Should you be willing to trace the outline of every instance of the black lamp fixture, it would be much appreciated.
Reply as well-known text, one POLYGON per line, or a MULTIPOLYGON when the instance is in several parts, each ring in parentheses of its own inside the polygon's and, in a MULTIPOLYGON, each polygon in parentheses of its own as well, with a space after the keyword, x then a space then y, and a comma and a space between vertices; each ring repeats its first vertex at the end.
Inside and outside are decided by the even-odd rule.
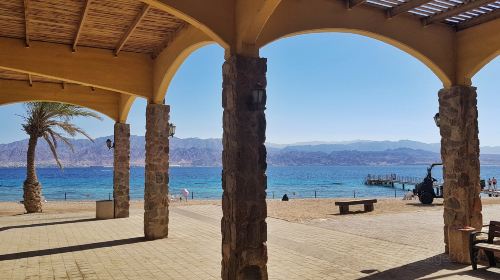
POLYGON ((108 139, 106 140, 106 144, 109 150, 110 149, 111 149, 115 147, 114 141, 113 143, 111 140, 112 139, 108 139))
POLYGON ((440 127, 440 117, 439 113, 436 113, 433 118, 437 127, 440 127))
POLYGON ((173 123, 169 123, 169 136, 172 137, 173 137, 175 133, 176 127, 173 123))
POLYGON ((262 109, 264 107, 266 100, 266 90, 260 85, 258 85, 258 87, 252 90, 251 100, 250 105, 251 109, 256 110, 262 109))

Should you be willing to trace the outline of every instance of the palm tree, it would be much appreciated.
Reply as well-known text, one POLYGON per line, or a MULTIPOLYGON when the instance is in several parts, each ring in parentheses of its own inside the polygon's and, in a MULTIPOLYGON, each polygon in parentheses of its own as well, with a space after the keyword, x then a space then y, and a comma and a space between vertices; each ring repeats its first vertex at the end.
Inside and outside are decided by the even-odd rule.
POLYGON ((82 134, 87 138, 92 141, 94 140, 84 131, 70 122, 74 117, 91 117, 101 120, 101 117, 95 113, 78 106, 67 104, 47 102, 31 102, 25 104, 26 114, 23 118, 26 122, 22 125, 25 132, 29 135, 29 139, 27 155, 27 175, 23 186, 24 194, 24 205, 27 213, 42 212, 41 195, 41 185, 37 178, 35 164, 35 152, 38 138, 43 137, 46 141, 59 167, 63 168, 57 154, 57 145, 60 140, 74 150, 69 140, 65 135, 66 134, 72 137, 78 134, 82 134))

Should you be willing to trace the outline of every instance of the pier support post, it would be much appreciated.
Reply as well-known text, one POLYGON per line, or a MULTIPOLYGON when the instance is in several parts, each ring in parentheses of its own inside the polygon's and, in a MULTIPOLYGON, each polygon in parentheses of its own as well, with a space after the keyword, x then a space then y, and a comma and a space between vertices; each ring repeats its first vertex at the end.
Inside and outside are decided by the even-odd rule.
POLYGON ((122 123, 115 123, 114 128, 114 158, 113 181, 114 218, 124 218, 129 217, 130 198, 129 193, 130 187, 129 183, 130 175, 130 125, 122 123))
POLYGON ((166 105, 156 104, 148 104, 146 110, 146 132, 145 181, 144 204, 144 231, 146 239, 151 240, 168 237, 168 225, 169 219, 168 202, 168 185, 169 179, 168 175, 169 159, 169 115, 170 107, 166 105))
POLYGON ((266 97, 265 93, 267 64, 266 59, 233 55, 228 58, 223 66, 223 170, 222 175, 223 197, 222 205, 223 217, 221 222, 222 242, 222 279, 267 279, 267 225, 265 220, 267 215, 266 196, 267 178, 265 173, 267 166, 266 159, 265 136, 266 122, 264 110, 266 97))
POLYGON ((441 143, 441 155, 444 166, 444 187, 443 191, 444 201, 444 228, 445 250, 449 254, 452 261, 463 262, 464 256, 461 255, 468 250, 466 242, 459 242, 462 238, 456 238, 452 235, 461 231, 456 230, 470 226, 480 230, 482 225, 482 207, 480 197, 480 170, 479 153, 477 97, 476 88, 469 86, 454 86, 439 91, 439 108, 441 143))

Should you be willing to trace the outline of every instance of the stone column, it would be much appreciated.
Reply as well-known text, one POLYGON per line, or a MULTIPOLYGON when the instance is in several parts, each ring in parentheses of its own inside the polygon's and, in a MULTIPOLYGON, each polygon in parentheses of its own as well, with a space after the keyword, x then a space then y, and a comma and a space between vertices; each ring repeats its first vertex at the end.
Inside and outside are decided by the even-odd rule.
POLYGON ((115 123, 114 128, 114 162, 113 185, 114 213, 114 218, 124 218, 129 217, 130 198, 129 193, 130 189, 129 185, 130 171, 130 125, 122 123, 115 123))
POLYGON ((480 197, 480 170, 479 153, 477 96, 475 87, 465 86, 454 86, 439 91, 439 103, 441 146, 441 154, 444 167, 444 226, 445 250, 453 261, 459 261, 464 256, 457 256, 458 252, 467 252, 466 243, 453 241, 462 239, 453 236, 461 233, 457 230, 469 226, 480 230, 482 225, 482 207, 480 197))
POLYGON ((169 161, 169 115, 170 107, 166 105, 156 104, 148 104, 146 111, 146 134, 145 138, 146 142, 145 172, 144 215, 144 231, 146 239, 151 240, 168 237, 168 224, 169 220, 168 201, 168 187, 169 179, 168 175, 169 161))
POLYGON ((267 279, 267 225, 265 220, 267 215, 266 197, 267 179, 265 172, 267 167, 266 159, 265 136, 266 123, 265 114, 265 93, 261 105, 255 103, 252 93, 255 89, 265 89, 266 83, 267 60, 263 58, 254 58, 235 55, 228 58, 223 66, 223 168, 222 175, 223 197, 222 205, 223 217, 221 222, 222 242, 222 279, 267 279))

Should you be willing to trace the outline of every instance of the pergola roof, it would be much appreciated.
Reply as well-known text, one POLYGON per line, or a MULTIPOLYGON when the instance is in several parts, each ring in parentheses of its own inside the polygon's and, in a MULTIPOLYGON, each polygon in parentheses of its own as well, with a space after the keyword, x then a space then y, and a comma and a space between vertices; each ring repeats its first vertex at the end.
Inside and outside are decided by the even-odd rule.
POLYGON ((113 50, 117 53, 121 51, 154 54, 164 48, 175 32, 184 25, 183 21, 170 14, 134 0, 9 0, 0 1, 0 37, 20 38, 25 39, 28 46, 31 41, 39 41, 72 45, 75 51, 78 46, 83 46, 113 50))
POLYGON ((0 104, 20 102, 21 98, 12 98, 16 93, 23 96, 22 100, 41 99, 42 95, 34 84, 40 83, 45 91, 68 87, 57 95, 50 95, 49 101, 70 102, 100 110, 116 120, 125 121, 134 97, 144 97, 155 104, 163 101, 170 82, 183 61, 197 48, 215 42, 225 48, 227 54, 257 56, 261 47, 278 39, 291 35, 323 31, 350 32, 375 38, 399 48, 420 60, 438 76, 446 87, 458 84, 470 84, 471 77, 483 66, 500 53, 500 0, 241 0, 2 0, 0 4, 0 85, 0 104), (110 94, 114 96, 102 107, 102 97, 110 94), (77 92, 85 102, 80 102, 69 95, 77 92))
POLYGON ((361 4, 362 3, 380 8, 385 9, 388 17, 393 17, 406 12, 411 14, 422 20, 424 25, 440 22, 448 24, 453 26, 460 30, 469 27, 500 17, 500 1, 492 0, 365 0, 351 0, 351 3, 361 4))

